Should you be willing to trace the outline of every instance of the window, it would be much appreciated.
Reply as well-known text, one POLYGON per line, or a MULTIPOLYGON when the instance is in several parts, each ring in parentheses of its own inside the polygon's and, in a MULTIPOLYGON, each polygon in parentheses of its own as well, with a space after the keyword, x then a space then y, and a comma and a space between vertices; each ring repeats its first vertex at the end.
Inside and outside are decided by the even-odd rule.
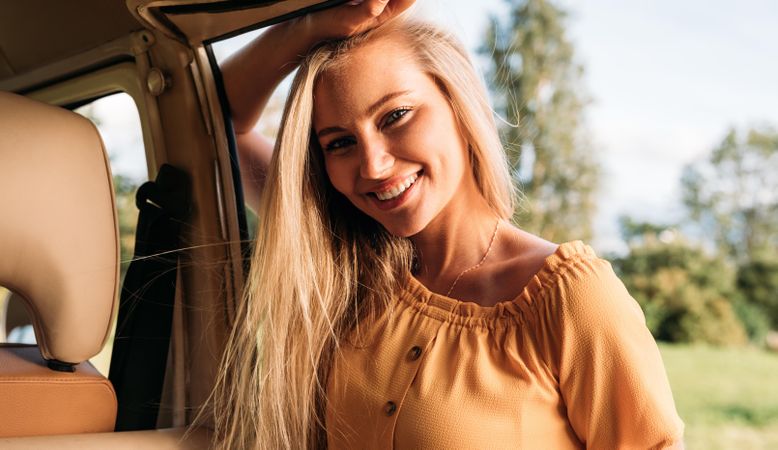
MULTIPOLYGON (((261 116, 254 129, 258 131, 271 142, 275 140, 281 121, 285 102, 291 86, 291 81, 296 71, 296 69, 282 81, 272 94, 261 116)), ((216 61, 220 65, 232 54, 265 31, 264 28, 214 43, 212 47, 216 61)), ((249 237, 253 241, 257 225, 257 213, 246 204, 246 212, 249 237)))

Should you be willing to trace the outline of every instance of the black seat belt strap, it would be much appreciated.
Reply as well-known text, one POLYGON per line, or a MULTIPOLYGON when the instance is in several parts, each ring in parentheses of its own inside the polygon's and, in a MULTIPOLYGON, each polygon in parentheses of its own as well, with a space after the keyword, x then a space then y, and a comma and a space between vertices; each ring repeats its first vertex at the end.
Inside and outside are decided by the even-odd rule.
POLYGON ((127 271, 121 292, 109 377, 116 391, 118 403, 116 431, 144 430, 156 428, 168 354, 172 323, 180 242, 180 225, 187 217, 191 208, 190 184, 186 173, 166 164, 161 167, 156 180, 147 182, 140 186, 136 195, 136 204, 139 210, 134 256, 127 271))

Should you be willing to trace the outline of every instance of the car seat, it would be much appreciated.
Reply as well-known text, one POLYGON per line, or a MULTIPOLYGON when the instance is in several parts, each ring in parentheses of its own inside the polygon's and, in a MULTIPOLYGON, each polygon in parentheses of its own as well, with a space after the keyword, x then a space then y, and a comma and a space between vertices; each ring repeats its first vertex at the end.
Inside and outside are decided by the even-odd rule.
POLYGON ((113 431, 117 406, 113 386, 87 360, 99 352, 110 335, 118 282, 119 246, 112 180, 108 158, 97 130, 90 121, 72 112, 6 92, 0 92, 0 283, 23 299, 32 320, 38 346, 0 343, 0 437, 65 434, 113 431))

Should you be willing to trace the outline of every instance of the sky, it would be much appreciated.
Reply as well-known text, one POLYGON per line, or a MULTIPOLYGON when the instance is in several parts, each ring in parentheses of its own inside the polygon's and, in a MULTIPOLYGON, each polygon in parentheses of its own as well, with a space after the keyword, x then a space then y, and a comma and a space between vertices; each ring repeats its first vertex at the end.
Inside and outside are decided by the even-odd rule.
MULTIPOLYGON (((697 0, 672 1, 560 0, 556 3, 568 12, 567 31, 576 51, 576 59, 585 69, 581 87, 592 100, 586 110, 586 124, 603 171, 593 246, 600 253, 620 253, 626 248, 619 235, 617 219, 622 214, 662 223, 678 222, 683 216, 679 178, 685 164, 704 157, 723 137, 730 127, 744 128, 755 124, 770 124, 778 129, 778 0, 709 1, 697 0)), ((419 0, 417 13, 441 23, 456 33, 473 53, 478 48, 490 14, 504 17, 507 10, 502 0, 419 0)), ((114 151, 113 157, 119 172, 142 173, 146 168, 135 159, 114 151)), ((215 46, 216 57, 223 57, 247 41, 249 37, 239 37, 215 46)), ((121 129, 134 119, 107 113, 102 127, 121 129)), ((124 132, 124 141, 138 141, 141 137, 124 132)), ((125 103, 132 100, 118 98, 106 102, 125 103)), ((96 107, 111 111, 111 105, 96 107)))
POLYGON ((596 147, 600 148, 605 177, 596 226, 598 233, 597 246, 616 251, 624 249, 617 235, 616 218, 620 213, 661 222, 674 222, 683 218, 679 180, 684 165, 704 157, 720 142, 731 126, 742 129, 759 124, 778 125, 778 2, 770 0, 742 0, 735 2, 688 0, 682 1, 657 0, 648 1, 581 0, 569 1, 571 38, 576 45, 578 58, 587 70, 584 82, 594 101, 587 112, 588 122, 596 147))
MULTIPOLYGON (((595 224, 594 248, 603 252, 623 252, 626 246, 620 239, 617 218, 624 213, 642 220, 670 223, 683 219, 679 181, 684 165, 702 158, 721 141, 729 127, 743 128, 764 124, 778 127, 778 2, 772 0, 708 1, 697 0, 671 1, 564 0, 556 3, 568 12, 568 35, 576 50, 576 59, 584 68, 583 88, 593 100, 586 110, 586 124, 604 171, 595 224)), ((478 48, 489 14, 506 17, 505 2, 498 0, 467 1, 429 0, 425 8, 443 16, 442 22, 458 33, 472 50, 478 48)))

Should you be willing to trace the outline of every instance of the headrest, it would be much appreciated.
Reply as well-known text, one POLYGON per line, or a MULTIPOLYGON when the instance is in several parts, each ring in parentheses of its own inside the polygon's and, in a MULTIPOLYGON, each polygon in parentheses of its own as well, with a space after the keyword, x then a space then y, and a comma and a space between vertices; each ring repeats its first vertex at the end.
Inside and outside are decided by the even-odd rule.
POLYGON ((44 359, 77 364, 97 354, 109 335, 118 286, 119 250, 118 231, 110 166, 98 131, 90 121, 72 112, 5 92, 0 92, 0 256, 0 284, 16 293, 25 300, 32 317, 37 341, 44 359))

